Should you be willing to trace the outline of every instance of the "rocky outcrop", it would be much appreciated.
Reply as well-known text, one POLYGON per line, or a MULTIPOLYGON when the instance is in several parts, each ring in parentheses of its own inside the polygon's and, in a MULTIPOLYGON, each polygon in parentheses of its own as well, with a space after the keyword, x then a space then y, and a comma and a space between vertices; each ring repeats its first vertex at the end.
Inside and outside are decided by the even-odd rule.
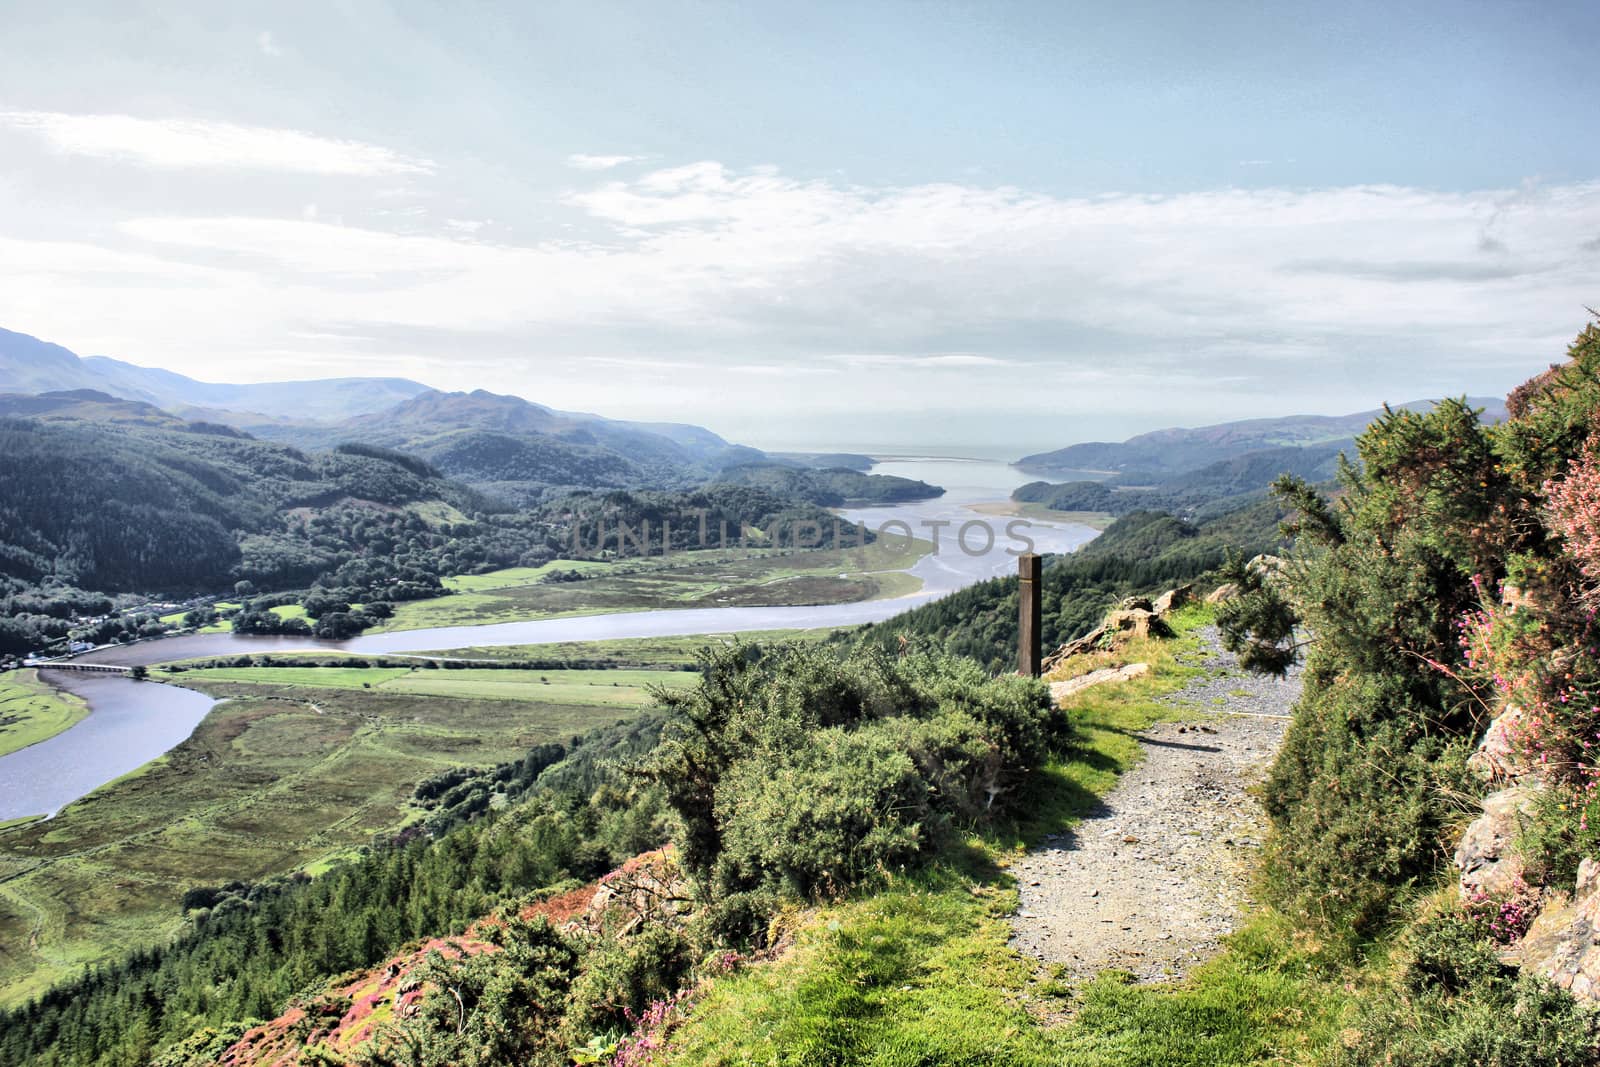
POLYGON ((1216 605, 1237 597, 1242 591, 1236 583, 1228 582, 1219 586, 1205 597, 1205 603, 1209 605, 1216 605))
POLYGON ((1042 666, 1044 674, 1049 675, 1072 657, 1098 651, 1112 650, 1125 641, 1137 638, 1170 636, 1170 631, 1163 620, 1168 614, 1186 604, 1191 597, 1192 587, 1187 585, 1166 591, 1154 599, 1138 596, 1125 598, 1104 619, 1099 627, 1080 637, 1061 646, 1044 659, 1042 666))
POLYGON ((1504 899, 1524 889, 1525 863, 1515 845, 1524 820, 1530 815, 1537 790, 1527 786, 1513 786, 1486 797, 1482 803, 1483 813, 1468 827, 1455 852, 1455 864, 1461 872, 1459 883, 1463 897, 1470 900, 1483 896, 1504 899))
POLYGON ((1520 754, 1516 741, 1524 722, 1524 713, 1517 704, 1507 706, 1490 724, 1473 755, 1467 761, 1466 768, 1481 780, 1492 783, 1506 782, 1528 774, 1532 769, 1520 754))
POLYGON ((1576 996, 1591 1000, 1600 1000, 1600 920, 1600 863, 1587 859, 1580 864, 1575 892, 1551 892, 1525 935, 1504 957, 1505 961, 1541 975, 1576 996))
POLYGON ((1093 671, 1070 679, 1051 682, 1049 686, 1052 698, 1057 703, 1066 698, 1091 688, 1105 684, 1129 681, 1147 675, 1152 667, 1147 663, 1135 663, 1117 668, 1106 668, 1093 671))
POLYGON ((693 907, 691 888, 677 861, 672 849, 668 848, 638 855, 601 880, 586 909, 572 924, 595 934, 617 937, 629 936, 649 924, 678 924, 686 920, 693 907))

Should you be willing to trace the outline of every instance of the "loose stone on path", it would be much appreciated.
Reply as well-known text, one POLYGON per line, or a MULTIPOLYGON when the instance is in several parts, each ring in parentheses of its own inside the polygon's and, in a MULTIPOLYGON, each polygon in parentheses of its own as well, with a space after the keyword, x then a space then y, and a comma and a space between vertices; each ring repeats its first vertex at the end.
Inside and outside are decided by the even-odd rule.
POLYGON ((1055 836, 1014 865, 1021 905, 1012 920, 1014 947, 1082 979, 1112 967, 1147 981, 1175 978, 1217 950, 1248 901, 1249 876, 1266 827, 1264 813, 1246 790, 1261 780, 1278 748, 1301 684, 1296 672, 1283 680, 1241 672, 1235 657, 1221 649, 1214 627, 1201 633, 1207 675, 1167 698, 1174 703, 1199 705, 1186 723, 1161 723, 1141 733, 1146 758, 1070 831, 1055 836))

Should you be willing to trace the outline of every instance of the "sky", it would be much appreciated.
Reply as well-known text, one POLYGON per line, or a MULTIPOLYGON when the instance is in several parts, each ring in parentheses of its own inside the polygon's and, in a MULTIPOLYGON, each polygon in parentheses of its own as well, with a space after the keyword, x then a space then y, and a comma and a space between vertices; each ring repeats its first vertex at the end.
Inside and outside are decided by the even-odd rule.
POLYGON ((1022 3, 858 2, 176 3, 0 1, 0 324, 71 347, 220 382, 351 375, 408 376, 440 389, 484 389, 617 417, 695 422, 756 446, 1019 453, 1155 428, 1297 412, 1342 413, 1431 396, 1501 394, 1561 356, 1600 301, 1600 87, 1590 3, 1022 3))

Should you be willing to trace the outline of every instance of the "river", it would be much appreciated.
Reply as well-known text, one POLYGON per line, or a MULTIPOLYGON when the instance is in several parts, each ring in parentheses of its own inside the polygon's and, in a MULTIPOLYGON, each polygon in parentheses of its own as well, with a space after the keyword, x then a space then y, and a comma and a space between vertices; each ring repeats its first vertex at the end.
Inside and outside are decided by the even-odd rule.
MULTIPOLYGON (((933 500, 879 507, 844 509, 843 515, 892 537, 904 535, 900 523, 920 537, 938 539, 938 550, 923 557, 910 571, 924 581, 922 591, 898 598, 837 605, 679 609, 608 614, 371 634, 340 642, 291 637, 194 635, 97 650, 80 659, 129 666, 211 655, 312 650, 363 653, 408 653, 460 648, 853 625, 878 621, 986 578, 1015 572, 1017 551, 1056 553, 1073 550, 1094 536, 1095 531, 1080 524, 1014 520, 983 515, 972 506, 1002 501, 1028 478, 1003 463, 983 460, 907 456, 881 458, 872 472, 920 479, 946 487, 946 495, 933 500)), ((0 758, 0 821, 58 810, 65 804, 165 753, 189 735, 215 703, 209 697, 183 688, 106 675, 46 672, 50 680, 84 697, 92 710, 84 720, 55 737, 0 758)))

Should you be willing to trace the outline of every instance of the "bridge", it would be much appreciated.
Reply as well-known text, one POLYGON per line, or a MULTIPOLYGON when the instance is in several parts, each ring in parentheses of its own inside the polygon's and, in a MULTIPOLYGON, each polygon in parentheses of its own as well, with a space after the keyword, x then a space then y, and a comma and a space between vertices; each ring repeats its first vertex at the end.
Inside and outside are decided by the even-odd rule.
POLYGON ((125 674, 130 673, 131 667, 104 664, 63 661, 37 661, 28 665, 36 669, 44 669, 125 674))

